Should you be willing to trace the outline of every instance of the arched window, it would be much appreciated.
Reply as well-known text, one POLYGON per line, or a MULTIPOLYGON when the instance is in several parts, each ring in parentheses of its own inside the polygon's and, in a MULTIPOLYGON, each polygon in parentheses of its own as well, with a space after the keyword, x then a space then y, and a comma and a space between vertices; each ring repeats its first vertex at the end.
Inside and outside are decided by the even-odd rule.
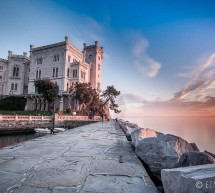
POLYGON ((14 90, 14 83, 12 83, 11 86, 11 90, 14 90))
POLYGON ((14 90, 17 91, 18 84, 16 82, 14 90))
POLYGON ((36 79, 41 79, 41 69, 38 69, 36 72, 36 79))
POLYGON ((19 75, 19 67, 18 66, 14 66, 13 71, 13 77, 18 77, 19 75))
POLYGON ((54 55, 53 61, 55 61, 53 62, 59 61, 59 54, 55 54, 57 55, 54 55))
POLYGON ((67 77, 69 77, 69 67, 67 70, 67 77))

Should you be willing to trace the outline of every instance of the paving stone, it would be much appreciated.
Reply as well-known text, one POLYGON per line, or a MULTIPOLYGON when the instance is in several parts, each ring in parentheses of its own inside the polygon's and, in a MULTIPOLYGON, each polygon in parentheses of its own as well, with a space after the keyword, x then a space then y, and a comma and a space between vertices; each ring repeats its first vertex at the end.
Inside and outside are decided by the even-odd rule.
POLYGON ((10 159, 6 162, 0 163, 0 170, 6 172, 23 173, 28 170, 42 162, 43 159, 41 158, 33 158, 35 159, 29 158, 23 158, 15 157, 12 159, 10 159))
POLYGON ((94 163, 93 167, 90 172, 90 174, 94 174, 94 175, 98 174, 109 175, 114 175, 131 176, 140 176, 140 177, 145 174, 146 174, 142 168, 139 168, 134 165, 127 163, 119 163, 119 160, 96 160, 94 163))
POLYGON ((58 159, 53 160, 49 160, 41 164, 37 167, 33 173, 33 175, 29 177, 25 180, 24 184, 28 186, 48 187, 63 186, 77 186, 83 183, 85 180, 92 163, 93 158, 89 157, 79 157, 75 158, 70 158, 70 160, 58 159))
POLYGON ((14 188, 12 192, 10 193, 52 193, 52 190, 47 188, 32 187, 23 186, 19 186, 21 187, 14 188))
POLYGON ((94 176, 89 176, 81 192, 82 193, 157 193, 156 187, 152 186, 148 186, 144 183, 142 178, 137 177, 117 176, 111 176, 98 175, 94 176))
POLYGON ((133 148, 124 135, 121 129, 112 121, 101 123, 96 123, 72 129, 65 132, 54 135, 48 135, 35 139, 17 144, 13 146, 2 148, 0 150, 0 193, 9 193, 7 190, 14 193, 68 193, 79 192, 83 193, 87 192, 96 193, 122 193, 133 193, 146 192, 155 193, 156 189, 152 181, 134 152, 133 148), (123 163, 119 163, 119 157, 121 154, 123 163))
POLYGON ((12 189, 12 187, 20 186, 21 185, 21 181, 25 178, 25 175, 23 174, 10 173, 6 172, 0 172, 0 192, 3 193, 7 191, 8 190, 12 189))

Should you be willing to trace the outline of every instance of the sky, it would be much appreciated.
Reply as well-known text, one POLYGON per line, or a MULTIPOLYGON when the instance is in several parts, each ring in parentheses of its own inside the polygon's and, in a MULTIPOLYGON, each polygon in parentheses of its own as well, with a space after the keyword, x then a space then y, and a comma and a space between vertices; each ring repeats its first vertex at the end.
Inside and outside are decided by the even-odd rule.
POLYGON ((16 54, 21 54, 29 50, 29 44, 40 46, 63 41, 66 35, 70 36, 70 42, 81 50, 84 42, 92 45, 96 39, 104 48, 104 60, 102 68, 103 72, 102 89, 109 85, 113 85, 122 92, 117 101, 122 111, 117 117, 177 116, 215 116, 215 15, 214 9, 215 1, 211 0, 173 0, 132 0, 102 0, 95 0, 91 1, 83 0, 0 0, 0 58, 7 58, 7 53, 10 49, 16 54))

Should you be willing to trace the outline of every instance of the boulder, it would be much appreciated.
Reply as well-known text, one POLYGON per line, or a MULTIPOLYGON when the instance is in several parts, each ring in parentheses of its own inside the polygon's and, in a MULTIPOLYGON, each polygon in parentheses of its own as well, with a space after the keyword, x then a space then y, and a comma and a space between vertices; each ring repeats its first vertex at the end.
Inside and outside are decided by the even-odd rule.
POLYGON ((128 141, 131 141, 131 133, 136 130, 139 129, 138 125, 133 123, 127 122, 129 121, 124 122, 123 120, 119 120, 118 122, 120 127, 123 131, 125 134, 128 141))
POLYGON ((170 169, 163 169, 161 172, 162 181, 165 193, 214 193, 215 191, 215 164, 209 164, 205 165, 201 165, 195 166, 185 167, 170 169))
POLYGON ((194 143, 189 143, 193 148, 195 151, 199 151, 199 150, 196 144, 194 143))
POLYGON ((210 154, 215 160, 215 154, 212 153, 205 150, 204 152, 210 154))
POLYGON ((153 130, 141 128, 138 130, 133 131, 131 135, 132 140, 132 144, 135 148, 136 147, 136 143, 140 140, 147 138, 149 138, 153 137, 153 138, 157 137, 159 133, 153 130))
POLYGON ((147 129, 138 129, 140 130, 136 130, 131 133, 132 143, 135 148, 135 152, 148 166, 153 175, 158 179, 161 180, 161 174, 160 176, 161 169, 170 168, 171 168, 178 163, 180 157, 184 152, 193 151, 195 150, 187 141, 179 137, 172 135, 160 133, 153 130, 147 129))
POLYGON ((213 157, 208 153, 204 152, 190 151, 191 152, 186 152, 182 154, 180 158, 179 163, 174 166, 175 167, 180 167, 193 166, 197 165, 210 164, 215 163, 215 158, 213 157))
POLYGON ((126 126, 127 128, 127 130, 125 134, 128 141, 132 141, 131 134, 133 132, 140 129, 141 128, 134 128, 136 127, 133 128, 126 126))

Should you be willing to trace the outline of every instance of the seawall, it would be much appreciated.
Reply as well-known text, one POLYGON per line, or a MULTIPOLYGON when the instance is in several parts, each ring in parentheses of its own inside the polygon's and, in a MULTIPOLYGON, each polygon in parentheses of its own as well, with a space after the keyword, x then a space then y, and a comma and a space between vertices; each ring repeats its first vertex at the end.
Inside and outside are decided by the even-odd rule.
POLYGON ((67 128, 69 129, 86 125, 100 121, 100 117, 96 116, 93 120, 89 120, 87 116, 73 116, 63 115, 59 116, 58 114, 55 114, 55 117, 49 116, 30 116, 24 115, 26 116, 12 115, 14 116, 8 115, 0 115, 0 135, 24 134, 31 133, 35 133, 34 128, 45 128, 60 127, 67 128))
POLYGON ((34 128, 48 128, 52 127, 53 124, 52 121, 49 121, 42 120, 38 121, 1 121, 0 124, 0 135, 7 135, 16 134, 20 134, 35 133, 34 128))

